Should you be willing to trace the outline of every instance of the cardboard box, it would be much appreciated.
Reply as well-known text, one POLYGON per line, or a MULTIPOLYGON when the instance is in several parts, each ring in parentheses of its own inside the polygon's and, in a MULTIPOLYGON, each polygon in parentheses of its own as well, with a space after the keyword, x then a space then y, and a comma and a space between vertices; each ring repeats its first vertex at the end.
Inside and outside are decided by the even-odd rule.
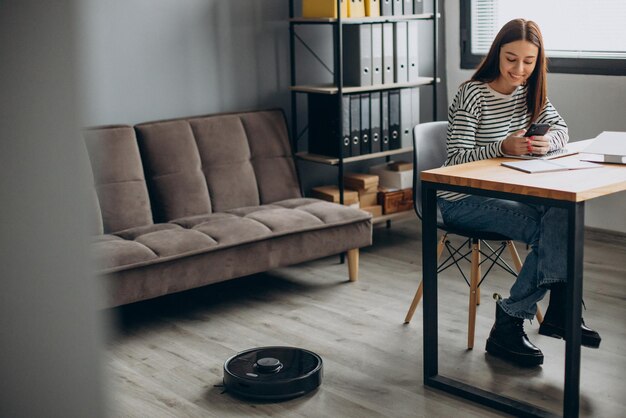
MULTIPOLYGON (((340 192, 338 186, 320 186, 312 189, 311 196, 319 199, 335 203, 340 203, 340 192)), ((348 206, 357 205, 356 208, 360 207, 359 206, 359 197, 358 192, 352 190, 348 190, 344 189, 344 205, 348 206)))
POLYGON ((397 161, 395 162, 391 162, 388 164, 388 168, 392 171, 402 171, 413 170, 413 163, 409 162, 401 161, 397 161))
POLYGON ((360 196, 366 194, 377 193, 379 190, 379 185, 374 186, 376 187, 372 187, 365 189, 358 189, 357 191, 359 195, 360 196))
POLYGON ((390 191, 382 191, 378 193, 378 203, 382 206, 384 214, 390 214, 398 212, 407 211, 413 209, 413 198, 412 189, 402 189, 404 190, 390 191))
POLYGON ((374 206, 361 207, 361 210, 367 211, 367 212, 371 213, 373 217, 377 217, 382 216, 382 206, 378 205, 372 205, 374 206))
POLYGON ((376 190, 379 184, 379 178, 376 174, 353 173, 348 173, 344 175, 344 183, 345 187, 355 190, 376 190))
POLYGON ((385 187, 399 189, 411 189, 413 186, 413 170, 395 171, 388 169, 388 162, 383 164, 377 165, 370 167, 370 172, 379 176, 379 185, 385 187))
POLYGON ((377 192, 375 189, 374 191, 366 193, 360 193, 359 191, 359 200, 361 207, 365 207, 377 205, 377 192))

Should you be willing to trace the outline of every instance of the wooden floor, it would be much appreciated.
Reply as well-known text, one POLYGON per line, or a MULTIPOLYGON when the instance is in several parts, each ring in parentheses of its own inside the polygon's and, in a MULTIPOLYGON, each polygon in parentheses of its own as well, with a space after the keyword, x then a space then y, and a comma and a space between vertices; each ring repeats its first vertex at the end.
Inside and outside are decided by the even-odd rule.
MULTIPOLYGON (((419 222, 413 220, 394 224, 390 230, 380 225, 374 229, 374 245, 361 251, 359 282, 347 283, 347 268, 335 257, 247 277, 108 311, 113 325, 106 356, 109 379, 110 415, 118 417, 409 417, 481 417, 502 416, 493 411, 422 386, 422 318, 421 303, 411 324, 403 325, 403 319, 418 283, 421 266, 421 247, 419 222), (278 403, 244 401, 221 392, 224 360, 248 348, 275 345, 299 346, 318 353, 324 360, 324 381, 317 391, 300 398, 278 403)), ((467 307, 467 287, 457 271, 450 269, 440 275, 440 373, 477 384, 481 387, 537 404, 559 414, 561 409, 564 341, 537 335, 537 322, 525 326, 531 340, 545 352, 545 365, 535 369, 520 369, 487 355, 483 347, 494 317, 493 292, 507 293, 513 277, 500 270, 492 272, 482 286, 482 304, 478 308, 475 349, 466 351, 467 307)), ((606 242, 588 238, 585 247, 585 322, 599 331, 603 338, 600 350, 583 349, 581 379, 581 417, 626 417, 626 305, 626 246, 623 241, 606 242)))

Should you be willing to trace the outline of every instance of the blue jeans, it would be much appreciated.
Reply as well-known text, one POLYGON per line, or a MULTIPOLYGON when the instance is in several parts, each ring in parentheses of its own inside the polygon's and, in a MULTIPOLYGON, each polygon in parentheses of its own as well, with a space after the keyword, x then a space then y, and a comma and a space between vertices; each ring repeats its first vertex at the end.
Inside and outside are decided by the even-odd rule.
POLYGON ((452 202, 439 198, 438 204, 446 224, 470 230, 498 233, 516 241, 520 241, 530 245, 531 249, 516 280, 510 290, 510 296, 498 302, 504 311, 511 316, 532 320, 537 310, 537 302, 542 299, 552 283, 565 282, 567 271, 567 215, 564 209, 525 204, 513 201, 471 195, 463 199, 452 202))

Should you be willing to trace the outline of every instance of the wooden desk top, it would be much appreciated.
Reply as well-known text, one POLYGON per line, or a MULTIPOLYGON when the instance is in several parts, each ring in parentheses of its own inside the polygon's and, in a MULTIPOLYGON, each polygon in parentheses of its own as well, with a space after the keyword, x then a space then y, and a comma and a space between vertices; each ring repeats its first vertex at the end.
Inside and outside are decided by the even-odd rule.
MULTIPOLYGON (((503 161, 521 161, 508 158, 497 158, 423 171, 420 176, 421 180, 437 183, 454 185, 540 197, 566 201, 579 202, 626 190, 626 165, 612 164, 602 164, 601 168, 561 171, 530 174, 502 166, 503 161)), ((578 159, 578 155, 563 158, 578 159)))

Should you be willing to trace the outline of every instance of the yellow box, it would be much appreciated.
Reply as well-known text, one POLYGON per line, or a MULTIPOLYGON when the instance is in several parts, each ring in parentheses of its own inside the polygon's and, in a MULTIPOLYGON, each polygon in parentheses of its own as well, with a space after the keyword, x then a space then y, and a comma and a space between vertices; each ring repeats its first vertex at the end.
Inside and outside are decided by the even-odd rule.
POLYGON ((366 16, 365 11, 365 0, 348 0, 348 17, 357 18, 364 17, 366 16))
POLYGON ((382 0, 364 0, 365 2, 365 12, 366 16, 371 17, 376 17, 380 16, 380 1, 382 0))
MULTIPOLYGON (((302 0, 302 13, 303 17, 311 17, 309 18, 320 17, 337 18, 337 0, 302 0)), ((348 2, 351 0, 341 0, 341 17, 344 18, 348 17, 348 2)))

